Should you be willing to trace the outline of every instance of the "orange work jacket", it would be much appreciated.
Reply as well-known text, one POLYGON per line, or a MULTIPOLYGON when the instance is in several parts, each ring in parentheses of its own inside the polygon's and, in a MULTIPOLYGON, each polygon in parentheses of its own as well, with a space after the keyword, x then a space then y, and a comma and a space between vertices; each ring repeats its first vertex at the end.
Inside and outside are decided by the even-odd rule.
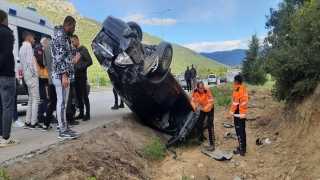
POLYGON ((233 117, 231 116, 238 117, 241 119, 245 119, 246 117, 247 110, 248 106, 248 92, 244 85, 234 85, 234 90, 232 98, 232 103, 228 117, 233 117), (240 113, 236 113, 236 111, 238 112, 240 113))
POLYGON ((191 98, 190 102, 194 110, 198 109, 197 108, 196 103, 197 101, 200 105, 203 112, 210 112, 214 104, 213 96, 212 96, 211 92, 208 88, 204 87, 204 92, 200 94, 197 89, 197 88, 193 91, 192 96, 192 100, 191 98))

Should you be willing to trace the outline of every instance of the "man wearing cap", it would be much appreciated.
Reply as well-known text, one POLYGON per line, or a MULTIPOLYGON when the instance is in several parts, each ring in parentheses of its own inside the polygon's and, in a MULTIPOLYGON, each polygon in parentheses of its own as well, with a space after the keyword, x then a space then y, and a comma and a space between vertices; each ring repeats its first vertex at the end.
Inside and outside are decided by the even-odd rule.
POLYGON ((37 116, 38 122, 40 123, 44 122, 45 117, 44 114, 47 110, 47 106, 49 102, 49 93, 48 74, 47 70, 45 67, 43 61, 43 50, 46 45, 50 39, 43 37, 40 41, 41 44, 35 48, 34 52, 35 62, 37 69, 39 73, 39 91, 40 99, 37 116))
POLYGON ((38 128, 42 128, 42 126, 38 124, 37 119, 37 114, 40 97, 39 99, 39 73, 36 66, 34 59, 34 55, 33 51, 32 46, 35 42, 34 38, 35 36, 34 34, 27 31, 23 31, 22 37, 24 41, 20 49, 19 54, 21 65, 23 70, 24 78, 25 81, 28 88, 29 99, 27 109, 26 117, 25 128, 33 129, 38 128))

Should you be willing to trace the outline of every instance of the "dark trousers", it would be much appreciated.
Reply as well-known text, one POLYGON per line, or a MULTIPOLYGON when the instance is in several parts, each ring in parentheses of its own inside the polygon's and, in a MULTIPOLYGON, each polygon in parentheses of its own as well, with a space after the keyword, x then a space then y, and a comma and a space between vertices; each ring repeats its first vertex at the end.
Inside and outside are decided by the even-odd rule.
POLYGON ((1 135, 3 139, 7 139, 10 137, 11 131, 12 120, 14 105, 14 93, 16 89, 16 81, 15 77, 10 77, 0 76, 0 135, 1 135))
POLYGON ((40 80, 39 81, 39 86, 40 102, 38 108, 38 113, 37 118, 39 119, 43 119, 44 117, 43 113, 47 112, 47 110, 48 104, 50 100, 49 99, 50 93, 48 81, 40 80))
POLYGON ((238 137, 239 147, 240 151, 245 152, 246 152, 246 138, 245 123, 246 119, 241 119, 238 117, 234 117, 234 122, 236 133, 238 137))
POLYGON ((75 84, 74 83, 70 83, 70 86, 68 99, 66 111, 66 119, 69 123, 70 122, 74 120, 72 118, 75 113, 76 109, 75 111, 75 87, 74 89, 75 84))
POLYGON ((187 90, 188 92, 191 91, 191 79, 187 79, 186 82, 187 86, 187 90))
POLYGON ((76 96, 78 104, 78 107, 80 111, 80 114, 84 114, 84 104, 86 107, 86 115, 89 115, 90 117, 90 104, 87 90, 86 81, 86 77, 84 76, 82 77, 76 77, 75 80, 75 88, 76 96))
MULTIPOLYGON (((119 106, 118 103, 118 95, 114 87, 113 90, 115 101, 115 105, 119 106)), ((121 100, 120 105, 123 105, 123 102, 121 98, 120 97, 120 102, 121 100)))
POLYGON ((18 89, 18 80, 16 77, 16 84, 15 99, 14 103, 13 118, 13 122, 17 121, 18 120, 18 116, 17 103, 18 89))
POLYGON ((199 140, 203 141, 204 135, 203 136, 204 126, 204 121, 207 116, 208 122, 208 126, 207 124, 208 129, 210 145, 215 145, 215 141, 214 126, 214 108, 213 106, 210 112, 206 112, 200 111, 200 113, 197 124, 197 128, 199 132, 199 140))
POLYGON ((50 84, 49 87, 50 91, 49 89, 50 96, 49 94, 49 101, 46 113, 45 122, 44 120, 44 125, 48 127, 50 124, 51 119, 53 114, 53 112, 56 108, 57 102, 57 96, 55 86, 50 84))

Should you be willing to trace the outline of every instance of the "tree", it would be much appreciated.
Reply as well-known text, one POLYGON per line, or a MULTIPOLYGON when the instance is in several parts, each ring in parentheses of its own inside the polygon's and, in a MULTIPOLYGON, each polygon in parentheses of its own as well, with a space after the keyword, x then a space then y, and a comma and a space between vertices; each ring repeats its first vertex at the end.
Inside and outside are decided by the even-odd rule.
POLYGON ((253 34, 251 40, 249 44, 249 48, 246 52, 246 56, 242 62, 242 76, 245 82, 249 84, 256 85, 264 85, 267 80, 266 74, 263 65, 261 58, 259 57, 260 41, 256 34, 253 34))
POLYGON ((270 9, 270 16, 267 16, 267 20, 266 27, 270 30, 267 37, 264 42, 263 60, 265 64, 266 69, 276 80, 273 91, 273 96, 278 100, 286 100, 290 101, 294 100, 298 100, 312 93, 319 82, 320 78, 320 73, 319 69, 320 65, 320 57, 319 53, 320 45, 319 41, 320 27, 319 17, 320 17, 320 0, 286 0, 279 4, 279 10, 270 9))

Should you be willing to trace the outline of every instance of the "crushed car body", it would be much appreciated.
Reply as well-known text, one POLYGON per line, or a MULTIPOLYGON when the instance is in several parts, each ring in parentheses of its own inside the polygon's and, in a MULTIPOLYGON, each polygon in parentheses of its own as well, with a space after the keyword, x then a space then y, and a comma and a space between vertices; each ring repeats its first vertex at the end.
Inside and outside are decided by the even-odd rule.
POLYGON ((199 113, 193 113, 193 109, 190 103, 190 99, 171 73, 168 69, 171 63, 173 53, 171 44, 166 42, 162 42, 158 45, 148 45, 141 43, 142 37, 142 31, 139 25, 133 22, 126 23, 119 19, 109 15, 102 25, 102 29, 98 33, 92 42, 92 48, 94 53, 103 69, 107 72, 112 83, 117 92, 125 103, 133 112, 137 114, 142 121, 153 128, 160 131, 173 136, 166 144, 167 147, 184 138, 191 132, 197 121, 199 113))

